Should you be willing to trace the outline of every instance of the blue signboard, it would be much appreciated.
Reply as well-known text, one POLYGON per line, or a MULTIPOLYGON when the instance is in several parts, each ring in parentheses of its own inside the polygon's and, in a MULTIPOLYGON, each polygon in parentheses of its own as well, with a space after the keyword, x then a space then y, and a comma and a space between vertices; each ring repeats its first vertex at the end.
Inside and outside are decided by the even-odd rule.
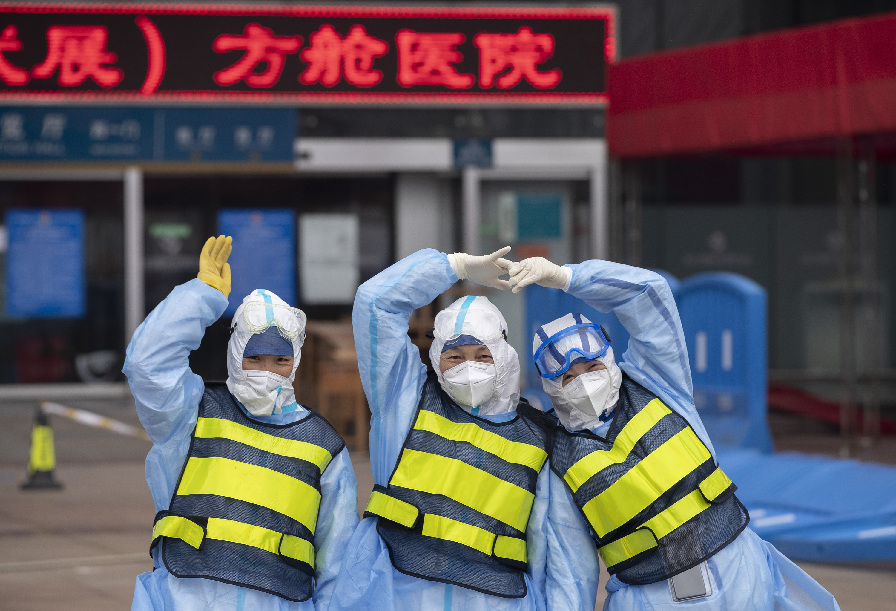
POLYGON ((456 168, 473 167, 478 167, 489 168, 493 166, 493 154, 492 141, 488 139, 453 139, 453 155, 454 165, 456 168))
POLYGON ((80 210, 53 209, 55 210, 9 209, 5 216, 9 240, 6 262, 7 282, 7 315, 40 318, 83 317, 85 309, 84 213, 80 210))
POLYGON ((219 162, 292 162, 296 132, 296 110, 287 108, 122 108, 62 107, 12 107, 0 109, 0 161, 80 161, 161 162, 170 161, 219 162))
POLYGON ((229 209, 218 212, 219 233, 233 237, 233 250, 229 260, 232 274, 232 286, 229 305, 224 314, 232 316, 244 297, 254 290, 261 288, 273 292, 293 306, 296 298, 296 265, 297 261, 296 238, 296 219, 294 211, 274 209, 229 209))

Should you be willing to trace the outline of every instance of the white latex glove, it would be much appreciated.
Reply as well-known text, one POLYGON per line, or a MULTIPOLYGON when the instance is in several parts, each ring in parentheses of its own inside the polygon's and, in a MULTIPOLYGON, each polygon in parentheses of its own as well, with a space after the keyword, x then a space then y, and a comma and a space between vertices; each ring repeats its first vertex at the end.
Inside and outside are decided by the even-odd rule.
POLYGON ((511 287, 510 281, 498 279, 502 275, 507 274, 511 262, 501 257, 512 249, 509 245, 488 255, 475 256, 464 253, 455 253, 447 255, 449 262, 460 280, 468 279, 481 285, 505 290, 511 287))
POLYGON ((567 267, 561 267, 542 257, 534 257, 511 263, 508 270, 513 293, 518 293, 524 287, 534 283, 546 287, 567 290, 571 282, 572 270, 567 267))

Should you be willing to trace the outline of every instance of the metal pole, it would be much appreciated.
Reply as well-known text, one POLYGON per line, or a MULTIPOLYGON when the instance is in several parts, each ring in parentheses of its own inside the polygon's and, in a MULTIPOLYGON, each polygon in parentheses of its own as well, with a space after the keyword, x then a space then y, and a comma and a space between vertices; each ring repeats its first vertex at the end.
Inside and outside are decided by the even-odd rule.
POLYGON ((465 167, 462 172, 462 224, 463 229, 462 240, 462 247, 464 252, 474 255, 481 255, 481 249, 479 231, 481 212, 480 181, 480 171, 474 167, 465 167))
POLYGON ((128 167, 124 174, 124 252, 125 314, 124 318, 125 344, 129 343, 131 336, 144 318, 145 287, 144 282, 144 245, 143 240, 144 230, 143 173, 139 167, 128 167))
POLYGON ((879 390, 880 374, 883 362, 883 333, 881 317, 881 289, 878 275, 876 165, 876 147, 872 136, 861 141, 860 158, 858 169, 858 272, 862 289, 861 305, 863 336, 867 341, 865 348, 864 371, 860 372, 870 377, 863 393, 862 430, 861 444, 869 450, 880 437, 880 403, 879 390))
POLYGON ((848 138, 840 138, 837 143, 837 209, 838 225, 841 238, 841 249, 838 263, 840 280, 839 337, 839 351, 841 376, 840 403, 841 444, 840 454, 845 457, 852 455, 856 428, 857 376, 855 342, 855 273, 855 245, 856 241, 855 228, 856 215, 853 191, 853 141, 848 138))
POLYGON ((622 224, 625 228, 625 241, 624 245, 625 257, 624 263, 634 266, 641 266, 643 254, 642 249, 642 201, 640 167, 638 162, 630 162, 623 170, 625 194, 625 198, 623 206, 624 219, 622 224))
POLYGON ((591 248, 592 256, 598 259, 608 260, 610 256, 609 222, 608 183, 608 163, 606 146, 604 146, 602 153, 595 162, 590 174, 590 195, 591 205, 590 209, 591 215, 591 248))

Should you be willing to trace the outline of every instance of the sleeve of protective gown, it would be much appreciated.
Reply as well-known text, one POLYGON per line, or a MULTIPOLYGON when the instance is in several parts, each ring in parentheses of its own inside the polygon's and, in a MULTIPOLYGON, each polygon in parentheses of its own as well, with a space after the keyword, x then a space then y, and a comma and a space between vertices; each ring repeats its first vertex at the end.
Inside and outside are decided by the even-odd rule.
POLYGON ((458 279, 445 254, 431 249, 423 249, 401 260, 362 284, 357 291, 353 307, 352 322, 360 375, 371 412, 370 450, 373 479, 376 484, 385 485, 396 461, 418 404, 427 369, 421 361, 419 351, 408 336, 409 320, 413 310, 430 303, 458 279))
POLYGON ((357 484, 348 450, 344 448, 332 461, 323 474, 321 480, 321 501, 314 542, 315 553, 316 582, 313 597, 315 609, 327 609, 350 537, 359 521, 357 509, 357 484))
POLYGON ((617 355, 621 368, 634 380, 657 394, 670 407, 687 419, 696 432, 715 456, 709 437, 697 413, 693 400, 693 389, 686 345, 677 307, 667 282, 659 275, 649 270, 601 260, 590 260, 577 265, 570 265, 572 277, 568 292, 602 312, 613 312, 630 335, 628 347, 624 355, 617 355))
POLYGON ((585 610, 594 610, 599 576, 595 545, 567 490, 547 463, 539 474, 536 486, 536 493, 527 527, 527 542, 528 572, 536 588, 543 593, 548 611, 585 610))
POLYGON ((546 547, 545 560, 545 584, 543 589, 548 611, 583 610, 594 610, 599 582, 599 569, 596 547, 585 522, 574 503, 571 495, 559 477, 546 465, 540 476, 539 486, 543 477, 548 496, 547 509, 542 519, 541 526, 546 547))
POLYGON ((197 278, 175 288, 146 318, 135 332, 128 346, 123 371, 126 375, 135 401, 139 419, 155 444, 161 444, 170 438, 173 432, 186 428, 191 432, 196 416, 196 410, 204 390, 203 380, 189 370, 189 353, 199 347, 206 329, 222 315, 228 304, 227 297, 197 278))

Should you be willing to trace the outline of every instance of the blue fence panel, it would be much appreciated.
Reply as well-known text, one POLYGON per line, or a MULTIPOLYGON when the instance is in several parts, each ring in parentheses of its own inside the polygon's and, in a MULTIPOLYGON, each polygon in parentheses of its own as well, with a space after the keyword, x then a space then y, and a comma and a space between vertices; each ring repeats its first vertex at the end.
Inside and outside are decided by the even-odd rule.
POLYGON ((765 290, 753 281, 736 274, 720 272, 695 275, 682 282, 676 297, 687 344, 694 386, 695 404, 714 444, 722 446, 755 448, 765 453, 773 450, 767 422, 767 299, 765 290))

